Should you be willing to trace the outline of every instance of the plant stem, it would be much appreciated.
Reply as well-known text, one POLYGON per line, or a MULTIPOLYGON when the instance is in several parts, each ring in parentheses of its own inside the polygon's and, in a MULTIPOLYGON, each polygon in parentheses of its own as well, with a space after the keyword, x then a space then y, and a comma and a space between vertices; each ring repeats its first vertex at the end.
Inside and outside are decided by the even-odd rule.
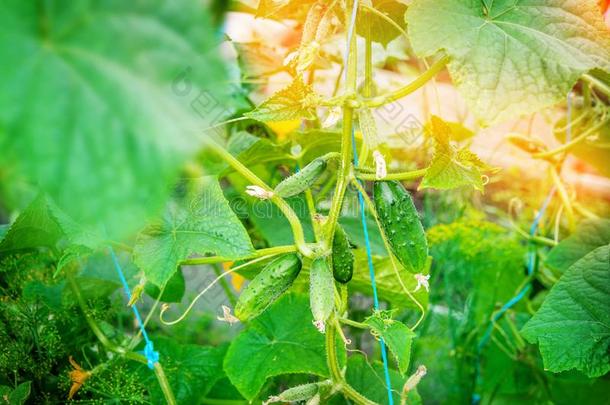
POLYGON ((570 230, 573 231, 575 227, 575 219, 574 210, 571 203, 570 198, 566 189, 561 179, 557 169, 555 167, 551 167, 550 170, 551 177, 554 183, 558 193, 565 209, 566 213, 568 217, 568 222, 570 230))
POLYGON ((169 405, 176 405, 177 403, 170 385, 165 374, 161 364, 158 362, 154 364, 154 371, 163 393, 166 400, 169 405))
POLYGON ((338 318, 339 322, 356 328, 363 329, 369 329, 370 327, 366 324, 359 322, 346 318, 338 318))
POLYGON ((532 155, 532 157, 537 158, 547 158, 560 153, 567 151, 579 143, 585 140, 585 139, 596 131, 600 129, 610 120, 604 119, 599 123, 590 128, 569 142, 566 143, 555 149, 543 152, 537 153, 532 155))
MULTIPOLYGON (((420 169, 416 170, 403 172, 388 173, 382 180, 404 180, 402 181, 410 180, 414 180, 418 179, 422 177, 426 174, 427 169, 420 169)), ((359 170, 356 175, 359 179, 373 181, 378 180, 375 173, 365 173, 359 170)))
POLYGON ((521 229, 515 224, 513 224, 513 227, 518 234, 529 241, 537 244, 552 247, 556 246, 557 242, 552 239, 540 236, 535 235, 531 235, 521 229))
MULTIPOLYGON (((274 193, 270 199, 282 212, 287 219, 291 227, 296 245, 299 251, 306 257, 311 257, 312 252, 306 242, 302 226, 298 217, 294 211, 283 198, 274 193)), ((267 191, 272 192, 274 191, 263 181, 231 154, 213 140, 209 140, 208 145, 222 158, 233 167, 236 171, 242 175, 254 185, 258 186, 267 191)))
POLYGON ((339 367, 336 349, 336 327, 334 319, 328 319, 325 335, 326 335, 326 341, 327 361, 333 383, 337 385, 343 394, 357 404, 366 405, 377 405, 376 403, 364 397, 346 382, 343 377, 339 367))
POLYGON ((242 260, 260 257, 265 256, 276 255, 280 254, 285 253, 295 252, 297 249, 295 245, 287 245, 283 246, 278 246, 269 248, 265 248, 256 250, 253 254, 243 257, 237 259, 219 256, 215 256, 196 258, 192 258, 184 260, 179 263, 180 266, 196 265, 207 264, 211 264, 223 262, 228 262, 238 260, 242 260))
POLYGON ((429 81, 435 77, 439 72, 445 68, 450 59, 449 56, 444 56, 436 62, 428 69, 410 83, 403 87, 384 96, 380 96, 365 100, 365 104, 370 107, 377 107, 394 102, 414 92, 423 86, 429 81))
MULTIPOLYGON (((109 350, 130 359, 144 364, 148 364, 146 357, 140 354, 125 350, 125 349, 112 343, 97 324, 94 319, 89 316, 87 312, 87 306, 73 276, 70 274, 68 278, 70 286, 74 294, 88 324, 93 333, 104 347, 109 350)), ((163 369, 160 363, 155 363, 154 368, 156 377, 168 404, 172 405, 176 405, 176 401, 172 390, 163 371, 163 369)))
MULTIPOLYGON (((234 293, 225 278, 221 278, 220 280, 220 284, 224 291, 232 307, 233 306, 234 307, 237 301, 237 299, 234 293)), ((222 268, 219 268, 217 263, 213 267, 216 275, 219 276, 222 274, 222 268)))
MULTIPOLYGON (((354 109, 348 105, 343 105, 343 116, 341 144, 341 156, 340 167, 337 176, 337 181, 327 224, 327 232, 325 236, 325 241, 328 247, 330 248, 335 230, 341 211, 344 197, 347 186, 347 180, 351 169, 352 153, 352 137, 354 109)), ((345 68, 346 72, 345 90, 346 94, 356 94, 357 84, 357 57, 356 34, 354 29, 350 38, 350 31, 348 28, 349 52, 345 68)), ((350 9, 346 6, 346 21, 350 21, 350 9)))
POLYGON ((607 96, 610 97, 610 86, 607 85, 595 77, 591 75, 587 74, 585 74, 581 77, 586 81, 592 85, 607 96))

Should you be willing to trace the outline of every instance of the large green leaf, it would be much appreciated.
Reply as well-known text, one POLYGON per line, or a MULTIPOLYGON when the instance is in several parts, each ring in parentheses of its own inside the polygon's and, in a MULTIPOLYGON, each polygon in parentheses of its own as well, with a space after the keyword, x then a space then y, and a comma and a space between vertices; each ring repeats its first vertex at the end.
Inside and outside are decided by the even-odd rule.
POLYGON ((553 372, 559 372, 575 368, 583 372, 590 377, 599 377, 610 371, 610 245, 605 245, 592 251, 571 266, 552 289, 539 310, 523 328, 521 333, 530 342, 539 344, 545 368, 553 372))
POLYGON ((371 327, 371 333, 378 337, 382 338, 394 357, 398 366, 400 373, 404 374, 409 369, 412 340, 416 334, 404 324, 391 318, 391 313, 388 311, 379 311, 366 319, 365 323, 371 327))
MULTIPOLYGON (((223 359, 227 346, 214 347, 191 344, 179 344, 170 339, 155 337, 154 340, 155 350, 159 351, 160 361, 176 399, 179 404, 187 404, 198 403, 224 375, 222 368, 223 359)), ((153 404, 165 404, 164 396, 154 373, 143 365, 138 368, 139 374, 149 391, 150 398, 153 404)))
POLYGON ((0 77, 0 128, 0 174, 3 183, 16 184, 25 181, 36 185, 49 193, 60 207, 78 222, 94 226, 104 225, 110 237, 123 236, 143 225, 147 217, 161 208, 184 160, 196 152, 201 129, 224 112, 221 82, 224 75, 220 58, 209 52, 214 46, 215 38, 202 3, 194 0, 131 2, 108 0, 94 2, 78 0, 67 3, 53 0, 41 3, 9 0, 0 4, 0 77))
MULTIPOLYGON (((385 301, 402 308, 418 309, 416 304, 402 289, 393 266, 391 259, 388 257, 373 256, 373 265, 375 273, 376 286, 379 299, 385 301)), ((371 285, 371 281, 367 257, 365 249, 355 249, 355 254, 354 273, 353 277, 348 286, 350 290, 359 292, 368 295, 372 295, 373 291, 371 285)), ((398 272, 404 285, 414 298, 425 308, 428 303, 428 294, 422 287, 416 292, 414 292, 417 285, 417 281, 414 276, 403 268, 397 260, 395 260, 398 272)))
POLYGON ((491 123, 526 113, 533 112, 561 101, 582 74, 596 67, 608 69, 610 65, 610 34, 605 26, 595 0, 568 1, 560 0, 498 0, 485 3, 479 0, 416 0, 411 3, 406 14, 409 35, 415 52, 420 56, 430 56, 443 49, 451 56, 449 69, 454 81, 476 115, 485 123, 491 123))
POLYGON ((174 274, 180 261, 194 254, 213 254, 229 258, 237 258, 246 256, 252 252, 252 245, 245 229, 228 204, 217 181, 209 176, 201 180, 201 194, 194 196, 185 203, 171 203, 162 219, 150 225, 138 236, 134 251, 134 261, 144 272, 148 280, 160 286, 164 285, 174 274))
POLYGON ((313 319, 310 311, 308 298, 302 295, 290 294, 284 296, 259 317, 255 318, 239 336, 233 340, 225 358, 224 367, 227 376, 244 397, 250 400, 256 397, 268 378, 282 374, 305 373, 328 377, 328 371, 325 352, 324 335, 319 333, 312 323, 313 319))
POLYGON ((606 219, 597 219, 595 220, 586 220, 579 224, 574 233, 562 241, 550 251, 545 262, 546 266, 552 269, 563 273, 572 265, 587 254, 598 247, 606 245, 610 240, 610 220, 606 219))

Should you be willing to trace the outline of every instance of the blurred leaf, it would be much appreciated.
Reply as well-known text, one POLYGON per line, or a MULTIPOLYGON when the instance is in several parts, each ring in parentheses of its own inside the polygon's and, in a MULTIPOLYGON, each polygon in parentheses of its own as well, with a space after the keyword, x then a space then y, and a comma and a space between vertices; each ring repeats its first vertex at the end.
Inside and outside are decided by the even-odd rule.
MULTIPOLYGON (((374 42, 380 43, 386 48, 388 43, 397 37, 402 34, 396 28, 385 19, 374 13, 360 7, 358 17, 357 34, 365 38, 369 37, 374 42)), ((385 15, 401 28, 406 29, 404 16, 407 9, 407 5, 397 0, 372 0, 372 4, 367 2, 376 10, 385 15)))
MULTIPOLYGON (((340 223, 348 235, 350 242, 360 248, 365 248, 365 243, 364 232, 362 226, 361 218, 359 217, 342 216, 339 220, 340 223)), ((375 220, 370 218, 367 218, 366 222, 372 254, 378 256, 387 256, 387 252, 385 248, 381 234, 375 220)))
POLYGON ((185 293, 185 281, 183 273, 181 269, 178 269, 174 274, 167 282, 160 298, 159 295, 161 291, 159 287, 152 283, 146 283, 145 287, 145 291, 147 295, 156 300, 158 297, 161 302, 170 303, 180 303, 185 293))
MULTIPOLYGON (((288 294, 282 297, 265 312, 248 324, 247 328, 232 342, 227 352, 224 364, 225 372, 233 384, 246 399, 251 400, 256 397, 268 378, 282 374, 305 373, 328 378, 328 370, 326 361, 324 335, 319 333, 313 325, 313 320, 309 306, 309 301, 305 295, 288 294)), ((338 348, 343 358, 345 356, 342 345, 338 348)))
MULTIPOLYGON (((178 404, 191 404, 198 403, 224 375, 222 368, 223 359, 227 346, 214 347, 191 344, 178 344, 168 338, 154 337, 155 350, 160 353, 160 361, 178 404)), ((148 390, 153 404, 166 404, 165 399, 154 372, 144 365, 138 366, 138 372, 148 390)))
POLYGON ((98 244, 98 236, 87 233, 69 218, 46 196, 41 194, 32 201, 20 214, 0 241, 0 253, 44 247, 57 248, 59 243, 63 242, 63 247, 76 249, 76 245, 80 246, 85 250, 86 246, 94 246, 98 244))
POLYGON ((410 4, 406 15, 409 35, 414 50, 419 57, 431 56, 442 50, 452 57, 449 70, 460 91, 477 117, 485 123, 493 123, 536 111, 561 101, 582 74, 596 67, 610 69, 610 36, 595 1, 561 2, 546 0, 534 0, 522 5, 512 0, 499 0, 486 2, 454 0, 441 1, 433 0, 415 0, 410 4))
POLYGON ((280 20, 289 19, 294 19, 302 21, 311 7, 317 0, 260 0, 256 14, 257 17, 272 18, 280 20))
MULTIPOLYGON (((388 403, 388 396, 383 368, 383 365, 379 362, 374 362, 372 365, 368 363, 365 357, 359 354, 351 355, 347 365, 346 380, 350 385, 367 398, 377 403, 382 404, 388 403)), ((401 403, 400 393, 407 378, 401 376, 397 371, 390 369, 390 380, 392 388, 392 395, 394 403, 399 404, 401 403)), ((411 391, 406 399, 406 404, 411 405, 420 405, 422 402, 416 390, 411 391)))
POLYGON ((455 136, 451 127, 441 119, 433 115, 428 128, 435 141, 435 153, 431 163, 427 170, 419 187, 421 189, 427 188, 448 189, 469 185, 480 191, 483 191, 483 181, 482 172, 491 170, 491 168, 479 159, 476 155, 465 148, 459 149, 451 145, 451 141, 455 136))
POLYGON ((150 215, 159 211, 170 192, 181 164, 196 152, 201 127, 206 127, 227 109, 221 106, 223 68, 219 57, 210 52, 216 40, 203 4, 193 0, 134 2, 104 1, 100 2, 74 1, 68 4, 52 1, 42 4, 11 0, 0 5, 0 58, 3 62, 0 68, 0 125, 5 129, 0 134, 0 170, 6 177, 1 180, 10 184, 26 180, 49 193, 59 206, 78 222, 92 227, 105 226, 110 237, 117 238, 127 235, 142 225, 150 215), (126 27, 130 27, 128 35, 124 35, 126 27))
POLYGON ((237 52, 237 60, 241 71, 242 79, 258 78, 264 76, 275 73, 283 69, 283 58, 275 49, 260 42, 232 42, 237 52))
POLYGON ((0 402, 10 405, 23 405, 26 401, 30 395, 31 391, 31 381, 27 381, 18 385, 17 387, 13 389, 8 386, 0 385, 0 402))
MULTIPOLYGON (((379 299, 390 303, 394 306, 418 310, 416 304, 403 291, 397 278, 390 257, 385 257, 373 256, 373 263, 377 288, 379 299)), ((351 291, 356 291, 366 295, 372 295, 372 290, 368 262, 365 249, 355 249, 354 275, 348 286, 351 291)), ((417 284, 417 282, 413 275, 401 267, 400 263, 396 261, 398 267, 398 271, 405 286, 425 309, 428 303, 428 293, 423 289, 413 292, 417 284)))
POLYGON ((216 179, 204 176, 200 182, 202 193, 193 197, 187 202, 171 202, 162 219, 150 225, 138 236, 134 251, 134 261, 144 272, 147 279, 158 286, 164 285, 174 274, 179 263, 193 254, 212 254, 230 258, 238 258, 249 255, 253 249, 247 232, 228 204, 216 179))
POLYGON ((590 377, 599 377, 610 371, 610 244, 595 249, 572 265, 553 287, 541 307, 524 327, 520 333, 531 343, 538 343, 543 358, 545 369, 554 372, 558 372, 576 368, 590 377))
MULTIPOLYGON (((608 146, 610 143, 610 125, 605 125, 591 134, 585 141, 577 143, 570 148, 570 153, 576 156, 597 169, 599 173, 610 178, 610 166, 608 163, 610 159, 610 150, 608 146)), ((583 133, 593 126, 598 124, 604 117, 593 115, 593 117, 580 122, 571 124, 571 135, 572 139, 583 133)), ((556 122, 554 130, 554 134, 558 141, 562 143, 566 143, 566 118, 564 117, 556 122)), ((583 109, 577 108, 572 109, 572 119, 576 119, 580 114, 587 113, 583 109)))
POLYGON ((289 86, 275 93, 252 111, 244 114, 244 116, 261 121, 285 121, 299 118, 310 119, 315 119, 316 115, 315 104, 309 101, 313 94, 313 90, 311 86, 304 83, 301 77, 297 77, 289 86))
POLYGON ((610 219, 596 219, 594 220, 585 220, 579 224, 574 233, 562 241, 550 251, 544 263, 548 267, 559 272, 563 273, 576 262, 590 252, 599 247, 607 244, 610 240, 610 219))
POLYGON ((374 336, 382 338, 390 351, 393 355, 397 363, 400 373, 404 374, 409 368, 411 352, 411 345, 412 341, 415 336, 414 332, 401 322, 391 319, 391 311, 377 311, 363 322, 371 327, 374 336))

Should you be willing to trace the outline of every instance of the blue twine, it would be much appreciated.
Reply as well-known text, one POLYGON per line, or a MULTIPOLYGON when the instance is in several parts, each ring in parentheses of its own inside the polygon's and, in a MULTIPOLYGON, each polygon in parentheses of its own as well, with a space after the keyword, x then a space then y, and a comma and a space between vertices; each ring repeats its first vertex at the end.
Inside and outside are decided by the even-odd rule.
MULTIPOLYGON (((141 316, 135 304, 131 306, 139 326, 140 330, 145 341, 145 345, 144 350, 140 352, 147 358, 147 364, 150 369, 154 369, 154 364, 159 362, 159 354, 156 350, 155 352, 153 343, 149 338, 144 326, 141 316)), ((125 292, 128 300, 131 300, 131 292, 119 262, 113 249, 109 247, 110 254, 116 270, 125 292)))
MULTIPOLYGON (((363 196, 358 189, 358 198, 366 249, 369 271, 373 293, 374 303, 374 309, 379 311, 379 304, 375 276, 375 272, 372 257, 372 253, 366 220, 365 206, 363 196)), ((392 393, 391 383, 388 363, 386 346, 383 338, 379 338, 385 380, 388 396, 388 401, 389 405, 394 405, 392 393)), ((347 84, 347 68, 350 44, 352 40, 354 32, 358 6, 358 0, 354 0, 346 47, 346 51, 344 57, 344 78, 347 84)), ((351 133, 354 165, 358 167, 358 157, 353 126, 351 133)))

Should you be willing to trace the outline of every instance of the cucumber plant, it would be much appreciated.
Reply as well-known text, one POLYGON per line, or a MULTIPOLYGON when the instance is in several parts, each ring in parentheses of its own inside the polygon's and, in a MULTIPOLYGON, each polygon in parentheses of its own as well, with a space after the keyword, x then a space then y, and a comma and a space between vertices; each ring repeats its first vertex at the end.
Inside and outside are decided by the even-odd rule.
POLYGON ((279 46, 222 39, 235 60, 222 60, 216 46, 223 3, 181 0, 167 4, 84 3, 62 5, 7 1, 0 6, 0 58, 6 65, 0 91, 0 197, 7 224, 0 229, 0 403, 41 403, 69 400, 183 404, 230 404, 296 402, 311 404, 526 403, 600 403, 608 397, 610 270, 610 203, 571 187, 562 173, 573 157, 581 159, 607 178, 610 137, 610 35, 595 1, 330 0, 233 2, 232 10, 301 30, 298 41, 291 35, 279 46), (555 117, 553 144, 530 133, 508 133, 506 140, 547 171, 536 189, 485 162, 474 151, 472 125, 489 126, 544 111, 555 117), (465 123, 428 113, 449 87, 460 93, 474 119, 465 123), (402 99, 426 103, 423 123, 414 131, 405 131, 402 99), (412 79, 403 86, 391 86, 376 74, 381 70, 409 71, 412 79), (257 105, 259 85, 274 82, 278 76, 289 83, 257 105), (193 296, 193 269, 217 273, 193 296), (194 317, 197 300, 216 291, 227 301, 210 303, 194 317), (227 89, 223 63, 239 74, 237 88, 227 89), (117 41, 120 27, 133 24, 134 34, 117 41), (204 126, 204 138, 191 134, 204 126), (147 308, 142 320, 137 307, 147 308))

